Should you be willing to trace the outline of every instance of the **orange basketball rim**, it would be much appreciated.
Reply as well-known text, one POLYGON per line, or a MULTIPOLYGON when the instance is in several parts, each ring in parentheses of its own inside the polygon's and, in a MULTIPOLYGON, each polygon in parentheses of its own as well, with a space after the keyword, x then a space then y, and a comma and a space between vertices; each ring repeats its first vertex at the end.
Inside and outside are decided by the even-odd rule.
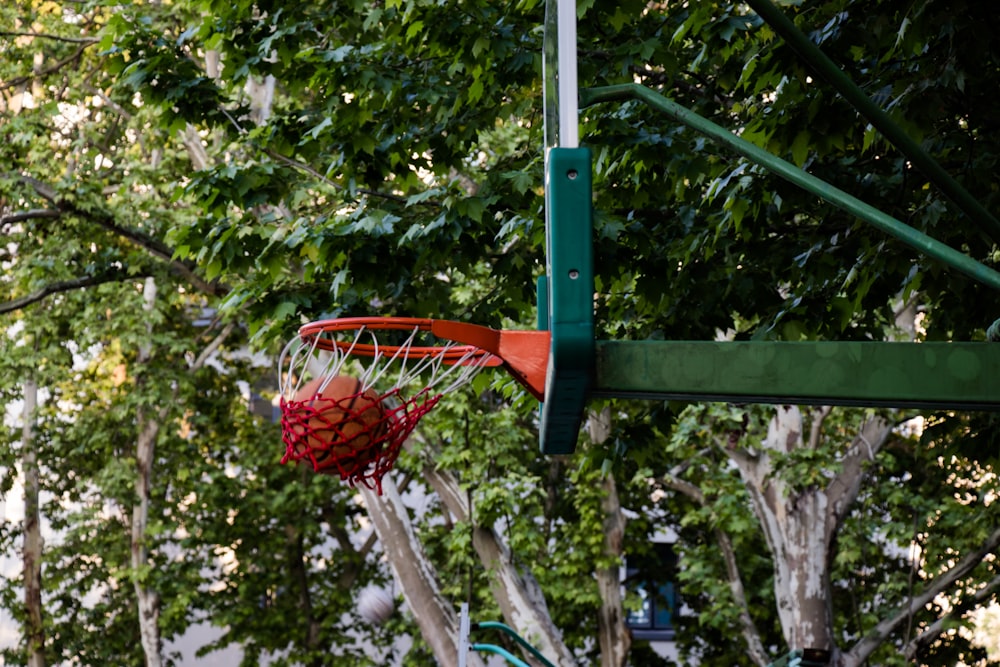
POLYGON ((353 485, 359 482, 381 493, 381 478, 392 468, 405 441, 420 420, 446 394, 468 383, 482 368, 502 366, 538 400, 544 397, 549 348, 549 332, 501 330, 456 321, 394 317, 364 317, 321 320, 306 324, 280 354, 278 364, 282 431, 285 453, 281 463, 292 461, 310 463, 315 471, 340 477, 353 485))

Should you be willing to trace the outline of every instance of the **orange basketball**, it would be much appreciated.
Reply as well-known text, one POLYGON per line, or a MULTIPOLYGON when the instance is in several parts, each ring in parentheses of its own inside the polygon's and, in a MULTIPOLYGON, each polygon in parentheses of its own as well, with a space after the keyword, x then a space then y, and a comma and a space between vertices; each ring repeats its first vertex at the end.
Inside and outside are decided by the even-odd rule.
POLYGON ((308 448, 315 459, 315 470, 345 477, 359 470, 375 459, 380 449, 379 439, 386 431, 385 415, 377 392, 372 389, 362 392, 362 381, 348 376, 336 376, 332 378, 317 378, 306 383, 295 394, 294 401, 299 403, 300 421, 291 427, 296 437, 294 446, 296 458, 302 457, 308 448))

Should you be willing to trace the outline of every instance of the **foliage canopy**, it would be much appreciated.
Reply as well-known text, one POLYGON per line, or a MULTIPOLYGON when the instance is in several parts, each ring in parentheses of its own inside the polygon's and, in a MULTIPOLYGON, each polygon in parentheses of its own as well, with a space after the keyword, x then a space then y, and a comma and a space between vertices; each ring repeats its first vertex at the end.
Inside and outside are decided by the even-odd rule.
MULTIPOLYGON (((50 661, 141 663, 132 586, 138 580, 161 596, 160 630, 167 641, 203 621, 223 628, 215 646, 239 644, 246 664, 329 664, 348 655, 360 665, 396 655, 406 665, 432 659, 419 638, 409 653, 392 643, 393 635, 416 634, 410 618, 396 617, 383 629, 359 625, 351 591, 388 577, 355 496, 334 480, 276 466, 278 434, 268 418, 247 415, 247 400, 273 392, 273 379, 244 352, 272 353, 304 320, 344 315, 443 317, 514 329, 534 326, 535 280, 544 269, 540 78, 543 1, 445 3, 415 0, 318 2, 89 0, 85 2, 20 0, 1 7, 0 202, 4 296, 0 397, 14 407, 30 374, 48 391, 37 418, 47 519, 60 536, 46 551, 47 655, 50 661), (147 567, 130 566, 128 533, 142 411, 160 411, 147 567), (142 308, 147 280, 160 286, 155 309, 142 308)), ((774 562, 736 457, 765 450, 771 408, 612 401, 613 435, 566 459, 542 460, 535 452, 534 403, 500 377, 437 408, 399 466, 402 479, 436 468, 456 476, 473 505, 472 517, 457 518, 436 505, 412 517, 449 601, 472 600, 482 617, 498 617, 486 570, 471 551, 476 527, 496 527, 519 565, 536 576, 566 643, 581 660, 596 659, 594 618, 602 603, 592 573, 619 561, 603 541, 603 480, 613 474, 628 521, 622 550, 637 558, 664 527, 678 532, 679 584, 692 614, 678 618, 679 645, 704 665, 761 664, 744 641, 748 617, 767 651, 781 654, 787 638, 775 608, 774 562), (748 613, 740 607, 717 542, 721 533, 738 555, 748 613)), ((598 336, 620 339, 888 339, 919 312, 919 340, 981 340, 1000 313, 999 296, 634 102, 592 106, 581 113, 581 138, 593 151, 598 336)), ((585 86, 639 82, 995 269, 1000 258, 996 239, 957 208, 742 2, 659 3, 578 1, 581 80, 585 86)), ((955 558, 977 552, 996 524, 996 418, 979 414, 926 414, 923 432, 896 431, 858 475, 866 482, 840 523, 829 563, 834 629, 846 652, 955 558)), ((982 1, 781 2, 782 11, 989 211, 998 209, 995 83, 1000 75, 995 12, 982 1)), ((805 419, 823 426, 819 446, 769 454, 773 479, 789 490, 789 507, 846 468, 854 437, 876 416, 901 425, 917 413, 845 411, 805 419)), ((935 597, 869 655, 880 664, 986 662, 962 633, 923 634, 938 622, 968 623, 935 597)), ((949 589, 960 613, 995 598, 996 564, 988 559, 949 589)), ((19 431, 8 427, 0 444, 9 463, 23 455, 19 431)), ((21 527, 7 521, 0 532, 3 554, 16 554, 21 527)), ((10 503, 18 470, 6 467, 1 488, 10 503)), ((2 607, 22 614, 12 586, 0 594, 2 607)), ((12 665, 25 660, 22 646, 5 651, 12 665)))

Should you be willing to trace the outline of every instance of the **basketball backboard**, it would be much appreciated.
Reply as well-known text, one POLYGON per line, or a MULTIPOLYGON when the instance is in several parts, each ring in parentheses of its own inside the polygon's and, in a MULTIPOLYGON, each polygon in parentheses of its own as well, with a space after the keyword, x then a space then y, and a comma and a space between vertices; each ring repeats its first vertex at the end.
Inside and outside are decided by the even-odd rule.
POLYGON ((636 84, 578 91, 575 0, 547 0, 543 60, 546 178, 546 275, 539 283, 539 328, 550 331, 550 348, 541 416, 541 450, 548 455, 573 452, 589 396, 720 401, 977 409, 1000 409, 1000 347, 975 343, 850 343, 833 341, 775 342, 596 341, 594 337, 590 150, 579 146, 578 107, 632 96, 763 167, 937 259, 990 286, 1000 288, 1000 274, 896 220, 667 99, 636 84))
POLYGON ((546 276, 539 283, 539 328, 550 331, 550 346, 545 387, 545 399, 541 409, 540 441, 542 452, 548 454, 567 454, 574 450, 592 382, 594 363, 593 294, 591 190, 591 160, 589 150, 578 146, 578 107, 575 0, 547 0, 543 56, 545 146, 546 276))

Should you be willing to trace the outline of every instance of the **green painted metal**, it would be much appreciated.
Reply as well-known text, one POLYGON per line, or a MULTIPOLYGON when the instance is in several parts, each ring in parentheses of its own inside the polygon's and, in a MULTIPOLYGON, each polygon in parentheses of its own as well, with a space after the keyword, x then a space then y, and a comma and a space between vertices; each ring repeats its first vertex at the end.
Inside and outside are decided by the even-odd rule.
POLYGON ((531 667, 529 664, 521 660, 503 648, 495 645, 474 643, 470 645, 470 649, 475 651, 495 654, 500 656, 508 662, 516 667, 531 667))
POLYGON ((1000 221, 988 211, 966 190, 883 110, 876 104, 778 8, 768 0, 747 0, 747 4, 781 36, 819 76, 823 78, 903 154, 970 218, 977 223, 996 241, 1000 240, 1000 221))
POLYGON ((547 331, 549 328, 549 289, 547 276, 542 275, 537 278, 536 290, 537 296, 537 329, 541 331, 547 331))
POLYGON ((580 106, 584 107, 601 102, 629 99, 640 100, 792 183, 871 224, 921 252, 945 264, 994 289, 1000 289, 1000 273, 892 217, 828 183, 748 142, 709 120, 649 89, 637 84, 622 84, 610 86, 580 90, 580 106))
POLYGON ((548 454, 567 454, 574 450, 593 375, 594 344, 593 295, 594 291, 591 188, 591 156, 588 148, 553 148, 548 151, 546 163, 546 222, 548 328, 551 338, 540 441, 542 452, 548 454))
POLYGON ((986 343, 788 342, 747 341, 597 341, 595 395, 640 398, 668 398, 741 402, 978 409, 1000 409, 1000 345, 986 343))
POLYGON ((533 646, 524 639, 515 631, 511 628, 503 623, 489 621, 487 622, 481 622, 472 624, 472 630, 487 629, 495 629, 505 633, 515 641, 520 646, 528 652, 545 667, 556 667, 533 646))

